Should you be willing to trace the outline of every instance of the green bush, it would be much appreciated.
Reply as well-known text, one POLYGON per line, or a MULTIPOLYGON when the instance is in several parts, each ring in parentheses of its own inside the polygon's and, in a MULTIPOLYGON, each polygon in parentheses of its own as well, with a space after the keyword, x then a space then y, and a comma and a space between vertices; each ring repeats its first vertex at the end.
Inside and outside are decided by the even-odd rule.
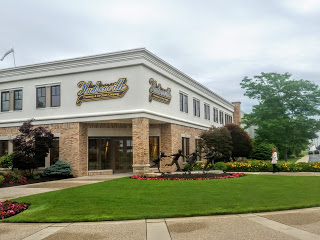
POLYGON ((36 173, 38 174, 34 174, 33 179, 37 180, 42 179, 40 178, 44 175, 41 173, 36 173))
POLYGON ((0 167, 4 168, 8 168, 12 167, 13 161, 13 157, 12 153, 10 154, 5 155, 0 158, 0 167))
POLYGON ((220 170, 225 171, 227 170, 227 165, 223 162, 218 162, 214 165, 214 169, 216 170, 220 170))
POLYGON ((55 175, 66 176, 70 175, 71 171, 72 171, 70 165, 67 163, 59 160, 53 165, 49 167, 44 170, 43 175, 46 176, 55 175))
POLYGON ((272 150, 274 147, 274 145, 272 144, 266 143, 262 143, 254 142, 253 147, 252 157, 253 159, 262 160, 269 160, 271 161, 272 150))
POLYGON ((0 184, 2 184, 5 178, 3 177, 5 176, 0 175, 0 184))

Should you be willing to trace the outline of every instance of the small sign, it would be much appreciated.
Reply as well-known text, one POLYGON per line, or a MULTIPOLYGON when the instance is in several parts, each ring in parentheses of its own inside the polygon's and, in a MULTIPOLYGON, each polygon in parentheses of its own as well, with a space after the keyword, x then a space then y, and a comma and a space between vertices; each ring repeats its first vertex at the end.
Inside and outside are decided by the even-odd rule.
POLYGON ((102 82, 101 81, 97 81, 97 83, 93 85, 91 81, 87 82, 83 81, 80 81, 77 85, 77 86, 82 89, 77 93, 78 97, 76 103, 76 105, 80 106, 83 102, 96 101, 110 99, 118 98, 122 98, 128 90, 129 88, 127 84, 126 86, 127 79, 125 78, 120 78, 117 82, 111 83, 102 84, 102 82))
POLYGON ((153 78, 150 78, 149 82, 151 85, 149 91, 149 101, 152 102, 152 100, 158 101, 167 104, 169 104, 171 100, 171 88, 163 89, 161 86, 161 84, 157 84, 157 80, 156 82, 153 78))

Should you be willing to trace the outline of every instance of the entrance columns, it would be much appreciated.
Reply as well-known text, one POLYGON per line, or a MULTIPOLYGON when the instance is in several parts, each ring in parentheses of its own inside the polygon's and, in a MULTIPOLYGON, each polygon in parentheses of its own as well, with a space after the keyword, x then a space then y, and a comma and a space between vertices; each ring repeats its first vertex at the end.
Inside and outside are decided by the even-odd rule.
POLYGON ((149 172, 150 165, 149 160, 149 119, 145 118, 136 118, 132 119, 132 128, 133 150, 133 173, 136 174, 143 174, 149 172))

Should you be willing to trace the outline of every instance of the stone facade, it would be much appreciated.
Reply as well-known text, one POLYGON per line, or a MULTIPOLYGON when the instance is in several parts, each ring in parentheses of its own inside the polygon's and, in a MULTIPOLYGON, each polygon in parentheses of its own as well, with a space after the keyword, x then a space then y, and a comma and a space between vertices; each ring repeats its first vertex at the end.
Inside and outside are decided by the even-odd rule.
MULTIPOLYGON (((66 123, 47 125, 39 125, 41 126, 50 129, 53 134, 59 134, 59 159, 69 163, 72 169, 72 173, 75 177, 88 175, 88 128, 125 128, 132 129, 133 149, 133 172, 136 174, 142 174, 149 171, 150 167, 149 152, 149 129, 154 128, 160 129, 159 144, 160 151, 164 151, 166 155, 170 155, 176 153, 178 149, 182 149, 182 137, 186 137, 189 138, 189 151, 190 153, 194 151, 196 138, 201 136, 202 130, 174 124, 166 123, 149 125, 149 119, 145 118, 136 118, 132 120, 132 124, 126 123, 66 123)), ((0 137, 6 136, 10 139, 19 134, 19 127, 5 127, 0 129, 0 137)), ((161 163, 161 171, 173 171, 176 169, 175 165, 165 167, 165 164, 171 163, 172 158, 165 158, 161 163)), ((183 162, 180 158, 179 163, 182 168, 183 162)))
POLYGON ((132 119, 132 128, 133 150, 133 172, 136 174, 142 174, 149 171, 150 164, 149 163, 149 119, 145 118, 134 118, 136 119, 132 119))
MULTIPOLYGON (((39 125, 41 126, 50 129, 53 134, 60 134, 59 141, 59 159, 69 163, 72 169, 72 174, 75 176, 82 176, 88 174, 87 164, 88 148, 88 139, 86 127, 85 123, 62 123, 64 124, 43 125, 39 125)), ((0 129, 0 136, 8 136, 9 140, 13 137, 19 134, 19 127, 5 127, 0 129)))
POLYGON ((233 119, 234 123, 240 126, 241 118, 241 102, 232 102, 233 106, 234 106, 233 119))
MULTIPOLYGON (((174 124, 162 124, 160 130, 161 134, 160 139, 160 150, 165 152, 166 155, 170 155, 178 152, 179 149, 182 149, 182 137, 185 137, 189 138, 189 152, 191 153, 195 150, 196 146, 196 138, 200 137, 203 131, 203 130, 188 127, 174 124)), ((176 165, 170 166, 164 166, 168 163, 171 163, 172 159, 170 158, 165 158, 161 163, 161 171, 173 171, 176 169, 176 165)), ((183 165, 183 161, 181 157, 179 160, 179 164, 182 168, 183 165)))

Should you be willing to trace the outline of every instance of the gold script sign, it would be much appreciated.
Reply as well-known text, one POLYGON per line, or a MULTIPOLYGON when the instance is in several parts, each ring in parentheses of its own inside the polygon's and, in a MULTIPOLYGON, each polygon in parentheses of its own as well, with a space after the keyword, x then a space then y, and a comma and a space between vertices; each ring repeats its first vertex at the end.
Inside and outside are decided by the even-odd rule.
POLYGON ((76 105, 80 106, 82 102, 96 101, 110 99, 119 98, 123 97, 128 90, 129 88, 127 84, 126 85, 127 79, 125 78, 121 78, 116 82, 112 83, 102 84, 101 81, 97 81, 97 83, 93 85, 91 81, 87 82, 83 81, 80 81, 77 85, 77 86, 82 89, 77 93, 78 97, 76 103, 76 105))
POLYGON ((168 104, 170 103, 172 97, 171 94, 171 90, 170 88, 164 89, 161 86, 161 84, 157 84, 157 80, 156 82, 152 77, 151 79, 150 77, 149 82, 151 85, 149 91, 149 101, 155 100, 163 103, 168 104))

